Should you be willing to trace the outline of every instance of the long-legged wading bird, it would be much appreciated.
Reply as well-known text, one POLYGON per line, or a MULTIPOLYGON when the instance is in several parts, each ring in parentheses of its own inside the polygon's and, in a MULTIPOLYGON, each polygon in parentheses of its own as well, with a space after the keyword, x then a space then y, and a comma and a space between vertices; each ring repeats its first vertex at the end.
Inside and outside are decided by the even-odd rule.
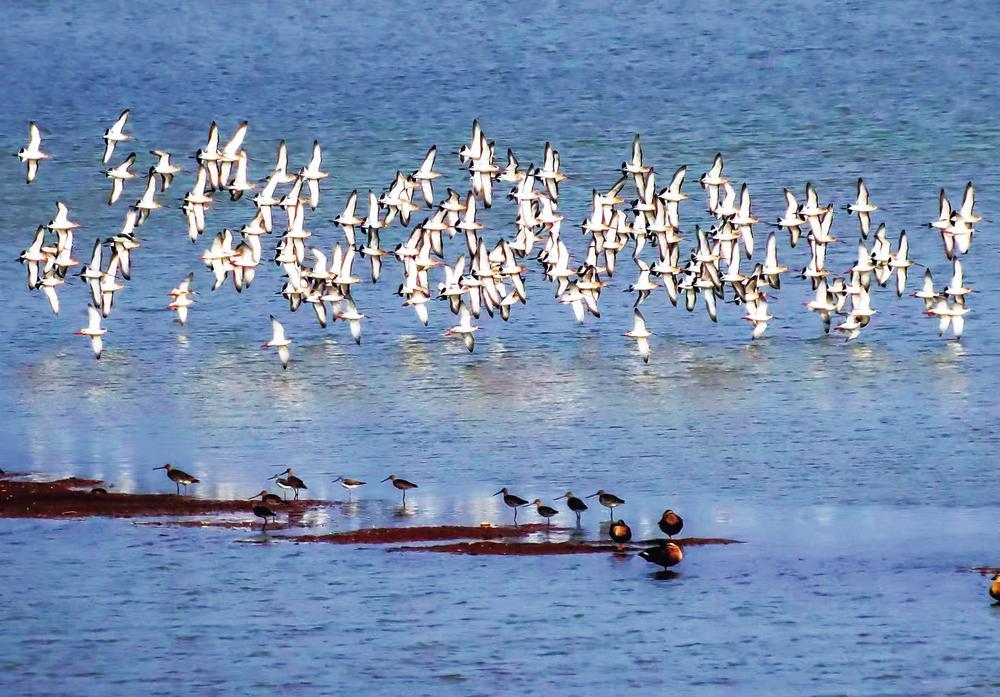
POLYGON ((154 468, 154 470, 165 470, 169 479, 177 485, 177 494, 180 494, 180 487, 182 484, 185 488, 185 494, 188 485, 198 483, 200 480, 189 474, 172 466, 170 463, 160 467, 154 468))
POLYGON ((263 519, 262 531, 266 531, 269 519, 275 522, 277 516, 275 512, 265 504, 255 502, 252 506, 252 511, 256 517, 259 517, 263 519))
POLYGON ((516 528, 517 525, 517 513, 519 508, 530 504, 527 500, 509 493, 508 488, 504 487, 492 496, 503 495, 503 501, 505 505, 513 509, 514 514, 513 521, 516 528))
POLYGON ((406 491, 410 489, 418 488, 418 485, 407 480, 399 478, 395 475, 390 475, 381 481, 383 482, 390 481, 394 487, 402 492, 402 505, 405 506, 406 498, 406 491))
POLYGON ((564 498, 566 499, 568 508, 576 515, 577 528, 580 526, 580 517, 582 512, 588 509, 587 504, 581 499, 573 495, 573 493, 568 491, 563 495, 556 497, 556 500, 564 498))
POLYGON ((270 480, 275 480, 276 484, 281 488, 294 491, 294 500, 299 499, 299 490, 308 489, 303 480, 293 474, 291 467, 268 478, 270 480))
POLYGON ((366 482, 349 478, 339 476, 332 482, 339 482, 342 487, 348 491, 349 495, 349 501, 352 500, 351 496, 353 490, 366 484, 366 482))
POLYGON ((603 506, 609 508, 610 520, 613 520, 613 508, 622 505, 625 501, 617 496, 601 489, 586 498, 598 497, 599 503, 603 506))
POLYGON ((536 499, 529 505, 534 505, 538 514, 546 519, 546 529, 550 529, 550 519, 560 512, 556 509, 547 505, 543 505, 541 499, 536 499))
POLYGON ((276 494, 271 494, 266 490, 262 490, 257 494, 247 499, 248 500, 254 500, 259 498, 266 506, 279 506, 283 505, 287 502, 276 494))

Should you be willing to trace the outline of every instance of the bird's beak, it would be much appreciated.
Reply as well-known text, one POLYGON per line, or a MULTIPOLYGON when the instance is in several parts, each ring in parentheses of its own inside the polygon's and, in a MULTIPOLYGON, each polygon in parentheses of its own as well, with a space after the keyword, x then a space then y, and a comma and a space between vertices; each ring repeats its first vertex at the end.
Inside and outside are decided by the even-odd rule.
POLYGON ((381 480, 381 482, 379 483, 384 482, 389 481, 389 480, 391 476, 389 477, 384 478, 386 479, 381 480))
POLYGON ((276 479, 279 475, 280 473, 267 478, 269 480, 276 479))
POLYGON ((255 496, 250 497, 245 500, 252 500, 256 499, 259 495, 255 495, 255 496))
POLYGON ((556 500, 562 499, 567 497, 565 494, 560 496, 555 497, 555 501, 556 500))
POLYGON ((592 498, 598 495, 599 494, 595 493, 586 497, 584 498, 592 498))
POLYGON ((502 490, 499 491, 492 495, 495 496, 496 496, 502 493, 502 490))
POLYGON ((156 470, 166 469, 166 466, 162 466, 158 467, 152 469, 155 471, 156 470))

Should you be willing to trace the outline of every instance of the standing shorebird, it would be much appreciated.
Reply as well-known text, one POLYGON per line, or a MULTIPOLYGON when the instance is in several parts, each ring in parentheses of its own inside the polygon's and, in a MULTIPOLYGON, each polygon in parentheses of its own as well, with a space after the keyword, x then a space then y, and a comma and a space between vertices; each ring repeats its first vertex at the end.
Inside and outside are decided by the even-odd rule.
POLYGON ((613 522, 613 508, 622 505, 625 501, 617 496, 601 489, 586 498, 591 498, 597 496, 601 505, 609 508, 610 518, 613 522))
POLYGON ((662 532, 671 538, 680 533, 684 525, 683 520, 678 514, 668 509, 662 515, 658 525, 662 532))
POLYGON ((263 503, 267 506, 277 506, 284 505, 286 502, 279 496, 272 494, 265 490, 261 490, 258 494, 248 498, 247 500, 254 500, 260 498, 263 503))
POLYGON ((308 489, 304 482, 298 477, 293 475, 291 467, 285 470, 268 478, 269 480, 274 479, 280 488, 294 490, 294 499, 298 501, 299 495, 299 490, 308 489))
POLYGON ((394 487, 402 492, 402 504, 405 508, 406 491, 410 489, 418 488, 418 485, 407 480, 399 478, 395 475, 389 475, 388 477, 382 480, 382 482, 390 481, 394 487))
POLYGON ((517 514, 518 508, 530 504, 527 500, 509 493, 506 486, 492 496, 503 494, 503 501, 505 505, 513 509, 514 513, 514 524, 517 528, 517 514))
POLYGON ((252 501, 259 498, 261 499, 261 503, 256 503, 251 507, 254 515, 264 520, 262 531, 267 529, 268 520, 276 521, 277 516, 272 507, 285 504, 285 501, 278 496, 267 492, 265 489, 247 500, 252 501))
POLYGON ((581 525, 580 517, 582 512, 588 509, 587 504, 581 499, 573 495, 573 493, 568 491, 563 495, 555 498, 557 499, 565 498, 568 506, 576 515, 577 528, 581 525))
POLYGON ((170 463, 160 467, 154 468, 154 470, 166 470, 169 479, 177 485, 177 494, 180 495, 180 487, 182 484, 185 488, 185 494, 188 485, 200 482, 200 480, 189 474, 173 467, 170 463))
POLYGON ((991 579, 991 583, 989 587, 989 595, 1000 604, 1000 573, 996 573, 991 579))
POLYGON ((629 542, 632 538, 632 532, 630 527, 622 520, 617 521, 612 523, 609 529, 609 535, 612 541, 620 545, 629 542))
POLYGON ((639 556, 650 562, 658 565, 666 569, 679 563, 683 558, 683 551, 678 545, 672 542, 665 541, 662 545, 644 550, 639 553, 639 556))
POLYGON ((343 477, 344 476, 337 476, 339 477, 332 482, 339 482, 344 489, 348 490, 349 496, 349 502, 351 499, 351 494, 352 490, 366 484, 366 482, 343 477))
POLYGON ((255 516, 262 518, 264 522, 262 527, 262 531, 266 531, 269 519, 276 523, 276 513, 269 507, 263 504, 256 503, 252 506, 252 510, 255 516))
POLYGON ((550 525, 550 519, 559 513, 559 511, 549 506, 543 505, 540 499, 536 499, 529 505, 534 505, 539 515, 546 519, 546 528, 549 529, 550 525))

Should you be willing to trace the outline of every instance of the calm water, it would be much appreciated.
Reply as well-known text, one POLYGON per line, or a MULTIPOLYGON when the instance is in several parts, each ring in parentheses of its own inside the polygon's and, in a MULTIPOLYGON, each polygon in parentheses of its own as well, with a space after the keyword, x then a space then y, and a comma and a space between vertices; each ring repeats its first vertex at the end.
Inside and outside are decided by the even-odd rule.
MULTIPOLYGON (((355 294, 367 319, 360 348, 340 325, 321 331, 308 310, 288 316, 273 266, 264 265, 249 292, 208 291, 209 278, 176 210, 160 211, 142 228, 132 281, 115 303, 105 357, 97 364, 75 330, 85 323, 85 287, 62 287, 63 315, 54 318, 13 261, 61 198, 79 219, 78 257, 121 224, 122 203, 109 210, 99 165, 102 130, 128 105, 136 149, 194 153, 214 118, 226 133, 246 117, 252 177, 261 177, 282 137, 298 164, 316 137, 326 146, 323 205, 308 221, 322 247, 337 239, 330 220, 351 188, 380 190, 437 142, 444 185, 467 186, 452 156, 477 116, 501 153, 511 146, 525 165, 552 139, 571 178, 561 189, 560 208, 574 223, 586 216, 591 188, 609 186, 636 130, 658 172, 690 164, 685 227, 704 222, 696 179, 721 149, 731 176, 749 181, 758 215, 771 220, 783 210, 782 189, 814 181, 825 201, 846 204, 863 174, 893 236, 906 227, 914 256, 946 280, 949 267, 925 223, 934 217, 940 186, 957 202, 967 179, 978 184, 977 212, 1000 217, 1000 83, 992 67, 1000 56, 1000 19, 988 3, 792 4, 739 12, 726 3, 637 4, 609 15, 607 3, 424 7, 405 2, 222 8, 201 4, 5 6, 0 40, 6 107, 0 111, 0 151, 16 152, 35 118, 54 157, 27 188, 13 158, 0 169, 0 281, 8 305, 0 320, 9 347, 0 369, 0 467, 102 478, 123 490, 169 490, 156 466, 170 460, 202 476, 199 496, 247 496, 281 463, 298 469, 316 497, 342 500, 336 473, 369 480, 356 506, 336 506, 310 521, 318 529, 503 519, 493 491, 505 484, 531 497, 608 488, 628 499, 621 515, 646 536, 666 506, 684 514, 690 534, 743 538, 743 547, 691 549, 676 578, 661 580, 643 560, 605 557, 478 559, 282 543, 256 533, 145 527, 122 521, 0 521, 0 584, 12 599, 0 608, 5 644, 0 686, 6 694, 240 694, 267 689, 301 693, 477 694, 635 692, 697 694, 985 694, 1000 688, 995 640, 1000 618, 970 566, 1000 562, 994 538, 1000 503, 993 470, 1000 428, 997 236, 984 221, 966 264, 973 310, 962 345, 940 340, 916 301, 876 292, 877 316, 856 344, 820 336, 819 320, 802 309, 806 287, 790 280, 774 304, 769 338, 752 346, 737 308, 724 307, 718 324, 667 306, 659 293, 642 306, 656 337, 648 367, 620 335, 630 324, 629 264, 601 300, 603 318, 578 327, 535 273, 510 323, 483 320, 474 355, 439 336, 450 316, 438 305, 426 330, 392 293, 397 268, 355 294), (187 329, 171 324, 164 294, 192 269, 200 292, 187 329), (295 343, 289 371, 256 345, 269 334, 267 313, 281 314, 295 343), (407 517, 397 516, 395 490, 373 483, 392 472, 420 482, 407 517)), ((249 221, 251 204, 218 203, 209 213, 210 232, 249 221)), ((850 265, 857 222, 840 214, 834 230, 851 243, 830 253, 834 270, 850 265)), ((501 200, 485 217, 488 241, 513 233, 511 208, 501 200)), ((801 269, 809 252, 781 245, 782 261, 801 269)), ((591 511, 584 534, 596 538, 601 513, 591 511)), ((567 227, 577 255, 583 240, 567 227)))

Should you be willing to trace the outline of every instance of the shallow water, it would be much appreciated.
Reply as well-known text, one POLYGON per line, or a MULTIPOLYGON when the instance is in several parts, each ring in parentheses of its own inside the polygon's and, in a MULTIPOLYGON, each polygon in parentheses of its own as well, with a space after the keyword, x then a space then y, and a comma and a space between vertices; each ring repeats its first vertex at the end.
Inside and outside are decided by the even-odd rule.
MULTIPOLYGON (((323 331, 306 311, 289 316, 268 264, 247 292, 208 291, 208 277, 176 211, 161 211, 142 228, 132 281, 115 304, 105 356, 98 364, 75 331, 85 320, 86 289, 73 283, 61 288, 63 315, 54 318, 12 261, 61 198, 81 222, 77 257, 119 227, 124 207, 107 208, 98 134, 128 105, 137 149, 194 153, 214 117, 225 134, 246 117, 253 178, 269 167, 277 139, 286 138, 295 163, 320 139, 331 176, 309 225, 324 248, 337 239, 330 220, 350 190, 383 189, 397 168, 414 169, 431 143, 439 144, 442 187, 466 185, 452 156, 477 116, 501 153, 511 146, 525 165, 552 139, 571 178, 561 187, 560 208, 574 223, 586 216, 591 188, 611 186, 635 130, 661 176, 689 163, 685 225, 705 224, 696 179, 721 149, 730 175, 749 182, 757 215, 770 220, 783 210, 782 189, 814 181, 824 200, 845 205, 863 175, 893 237, 906 227, 914 256, 947 280, 949 267, 929 230, 941 186, 956 203, 967 179, 977 183, 977 212, 994 220, 1000 207, 998 85, 1000 21, 986 4, 768 5, 747 14, 713 1, 664 11, 654 3, 609 16, 606 4, 423 8, 405 0, 389 6, 150 6, 8 7, 0 31, 7 107, 0 112, 0 151, 17 152, 29 119, 38 120, 53 156, 29 188, 11 159, 0 172, 0 284, 8 301, 0 325, 10 347, 0 370, 0 468, 99 477, 125 491, 169 491, 158 465, 169 460, 202 477, 197 496, 249 496, 280 463, 296 468, 317 498, 342 499, 337 473, 367 480, 355 506, 336 506, 311 521, 318 528, 501 521, 508 515, 490 495, 504 484, 531 498, 608 488, 628 500, 620 515, 647 537, 666 506, 685 515, 685 534, 746 539, 747 545, 690 549, 675 578, 661 578, 638 557, 477 558, 281 543, 277 533, 136 526, 121 520, 0 521, 0 585, 19 601, 0 606, 6 651, 0 670, 3 692, 43 694, 245 692, 266 687, 304 693, 494 694, 677 690, 685 694, 983 694, 1000 685, 992 641, 1000 620, 972 566, 1000 563, 992 539, 1000 504, 992 468, 998 439, 998 246, 992 224, 982 223, 966 265, 973 309, 962 344, 940 340, 917 301, 876 292, 877 315, 856 344, 821 336, 801 282, 785 281, 766 340, 753 345, 735 307, 723 307, 718 324, 667 306, 659 293, 642 305, 655 337, 648 367, 620 335, 630 323, 629 264, 601 298, 602 318, 578 327, 535 273, 528 280, 530 302, 505 323, 483 320, 474 355, 439 336, 449 318, 437 305, 425 330, 392 294, 395 267, 355 294, 367 319, 360 348, 339 325, 323 331), (171 324, 164 294, 192 269, 200 292, 187 329, 171 324), (269 335, 267 313, 281 314, 295 343, 289 371, 256 346, 269 335), (375 483, 392 472, 420 483, 401 517, 395 490, 375 483)), ((840 213, 832 269, 851 264, 857 222, 840 213)), ((209 227, 238 226, 251 216, 246 202, 212 206, 209 227)), ((512 233, 512 211, 498 195, 486 238, 512 233)), ((781 261, 800 269, 809 252, 781 243, 781 261)), ((582 534, 597 538, 602 511, 590 511, 582 534)), ((181 196, 188 182, 180 177, 164 202, 181 196)), ((564 232, 578 255, 583 241, 566 225, 564 232)))

